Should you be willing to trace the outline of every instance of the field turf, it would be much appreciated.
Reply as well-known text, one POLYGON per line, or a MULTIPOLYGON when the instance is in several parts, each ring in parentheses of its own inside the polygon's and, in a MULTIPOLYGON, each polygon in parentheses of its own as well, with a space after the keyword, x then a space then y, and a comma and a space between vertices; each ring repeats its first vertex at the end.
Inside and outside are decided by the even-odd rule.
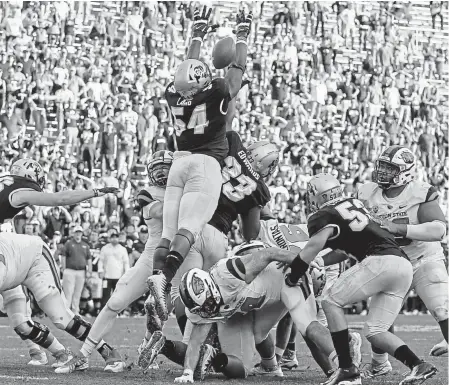
MULTIPOLYGON (((130 370, 119 374, 111 374, 103 372, 103 361, 98 354, 94 353, 90 362, 91 367, 86 372, 79 372, 69 375, 57 375, 49 365, 37 368, 25 365, 29 359, 27 351, 23 343, 8 325, 6 318, 0 318, 0 385, 20 384, 24 383, 32 385, 116 385, 120 384, 133 385, 148 384, 155 385, 173 383, 174 378, 181 375, 182 371, 180 367, 170 363, 163 357, 157 360, 160 364, 160 370, 151 372, 145 375, 131 363, 136 359, 136 348, 139 344, 143 334, 144 318, 121 318, 117 320, 112 333, 105 339, 117 347, 130 365, 130 370)), ((430 316, 400 316, 397 322, 397 333, 422 357, 436 365, 440 371, 435 377, 424 383, 431 385, 448 385, 448 357, 428 357, 431 347, 442 339, 438 326, 430 316)), ((255 382, 271 385, 281 383, 290 384, 317 385, 325 379, 313 361, 301 337, 298 337, 298 357, 301 367, 294 371, 284 371, 285 378, 279 380, 268 378, 250 378, 244 381, 250 384, 255 382)), ((393 373, 375 380, 364 380, 363 383, 376 385, 387 384, 398 384, 406 368, 392 358, 393 373)), ((69 336, 50 326, 60 340, 75 351, 80 348, 80 343, 69 336)), ((225 382, 231 385, 237 385, 243 381, 229 381, 220 375, 212 374, 207 379, 207 384, 220 384, 225 382)), ((360 329, 364 318, 359 316, 349 316, 351 328, 360 329)), ((170 319, 168 324, 167 331, 170 337, 178 337, 174 319, 170 319)), ((363 348, 363 361, 368 363, 370 358, 368 342, 364 339, 363 348)), ((49 324, 48 320, 44 318, 43 323, 49 324)))

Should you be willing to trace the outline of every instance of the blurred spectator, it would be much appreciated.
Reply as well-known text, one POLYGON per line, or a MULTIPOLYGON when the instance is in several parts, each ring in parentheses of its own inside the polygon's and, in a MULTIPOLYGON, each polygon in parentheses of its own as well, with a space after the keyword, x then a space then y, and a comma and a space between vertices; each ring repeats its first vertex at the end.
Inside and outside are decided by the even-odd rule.
POLYGON ((76 226, 73 230, 73 238, 68 240, 61 251, 61 271, 63 275, 62 281, 64 293, 68 303, 75 314, 79 314, 79 307, 81 295, 83 290, 86 278, 90 278, 92 271, 92 259, 89 246, 86 242, 82 240, 83 230, 81 226, 76 226))
POLYGON ((101 248, 99 263, 98 268, 98 272, 105 282, 103 286, 102 303, 102 307, 106 304, 115 289, 117 282, 121 277, 129 268, 129 260, 126 248, 119 244, 119 233, 113 229, 109 236, 109 242, 101 248))
POLYGON ((437 16, 440 20, 440 28, 442 31, 443 27, 443 23, 442 8, 443 2, 439 1, 430 1, 430 11, 432 19, 432 28, 436 30, 436 22, 437 16))

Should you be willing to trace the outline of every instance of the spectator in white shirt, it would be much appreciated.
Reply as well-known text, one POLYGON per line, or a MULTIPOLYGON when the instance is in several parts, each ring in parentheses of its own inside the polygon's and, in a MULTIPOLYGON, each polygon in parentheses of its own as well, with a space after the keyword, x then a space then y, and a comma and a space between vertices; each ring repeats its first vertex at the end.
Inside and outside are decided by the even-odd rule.
POLYGON ((101 278, 102 276, 104 280, 103 289, 103 295, 102 299, 104 307, 115 289, 118 281, 129 268, 129 257, 126 248, 119 244, 119 235, 117 231, 113 230, 110 235, 110 243, 106 244, 101 250, 100 255, 100 259, 98 265, 98 271, 101 278))

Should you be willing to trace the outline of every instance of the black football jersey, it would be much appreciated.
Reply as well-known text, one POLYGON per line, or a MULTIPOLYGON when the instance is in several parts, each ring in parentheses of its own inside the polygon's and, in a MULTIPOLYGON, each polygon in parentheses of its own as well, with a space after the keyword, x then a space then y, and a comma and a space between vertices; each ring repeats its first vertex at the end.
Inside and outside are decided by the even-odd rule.
POLYGON ((177 138, 178 150, 209 155, 221 162, 228 154, 228 144, 226 138, 226 118, 230 96, 228 85, 223 78, 217 78, 212 81, 210 85, 190 99, 186 99, 176 92, 173 82, 169 84, 165 92, 165 97, 172 113, 177 138))
POLYGON ((251 209, 257 206, 264 207, 270 200, 271 196, 268 188, 262 178, 252 167, 247 158, 247 153, 239 135, 234 131, 230 131, 225 134, 229 145, 229 151, 228 155, 224 160, 224 166, 222 169, 222 190, 217 208, 210 223, 224 232, 228 233, 239 214, 244 214, 251 209))
POLYGON ((389 232, 381 228, 373 219, 360 200, 352 198, 348 198, 338 202, 333 205, 325 206, 308 218, 308 229, 310 237, 325 227, 336 227, 336 234, 327 241, 326 246, 335 250, 340 249, 356 257, 359 262, 370 255, 395 255, 407 258, 407 256, 400 248, 393 235, 389 232))
POLYGON ((0 223, 4 223, 5 221, 13 219, 25 206, 17 207, 12 206, 10 199, 12 195, 15 191, 22 190, 34 190, 40 192, 42 191, 41 187, 34 181, 30 179, 18 176, 12 175, 6 175, 0 177, 0 223))

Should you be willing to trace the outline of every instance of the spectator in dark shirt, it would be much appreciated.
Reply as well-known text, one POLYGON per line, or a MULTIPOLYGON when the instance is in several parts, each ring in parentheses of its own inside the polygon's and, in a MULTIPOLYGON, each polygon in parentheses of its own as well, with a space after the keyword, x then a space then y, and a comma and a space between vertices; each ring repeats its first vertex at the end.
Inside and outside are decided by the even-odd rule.
POLYGON ((108 119, 104 125, 104 130, 101 135, 99 142, 99 153, 101 162, 101 166, 104 174, 106 169, 111 170, 115 170, 115 161, 117 150, 117 134, 115 130, 113 121, 108 119))
POLYGON ((72 217, 70 213, 62 206, 54 207, 49 210, 46 215, 44 213, 44 218, 47 224, 46 229, 45 227, 44 234, 49 238, 47 239, 52 239, 56 231, 59 231, 60 233, 64 233, 65 226, 71 222, 72 222, 72 217))

